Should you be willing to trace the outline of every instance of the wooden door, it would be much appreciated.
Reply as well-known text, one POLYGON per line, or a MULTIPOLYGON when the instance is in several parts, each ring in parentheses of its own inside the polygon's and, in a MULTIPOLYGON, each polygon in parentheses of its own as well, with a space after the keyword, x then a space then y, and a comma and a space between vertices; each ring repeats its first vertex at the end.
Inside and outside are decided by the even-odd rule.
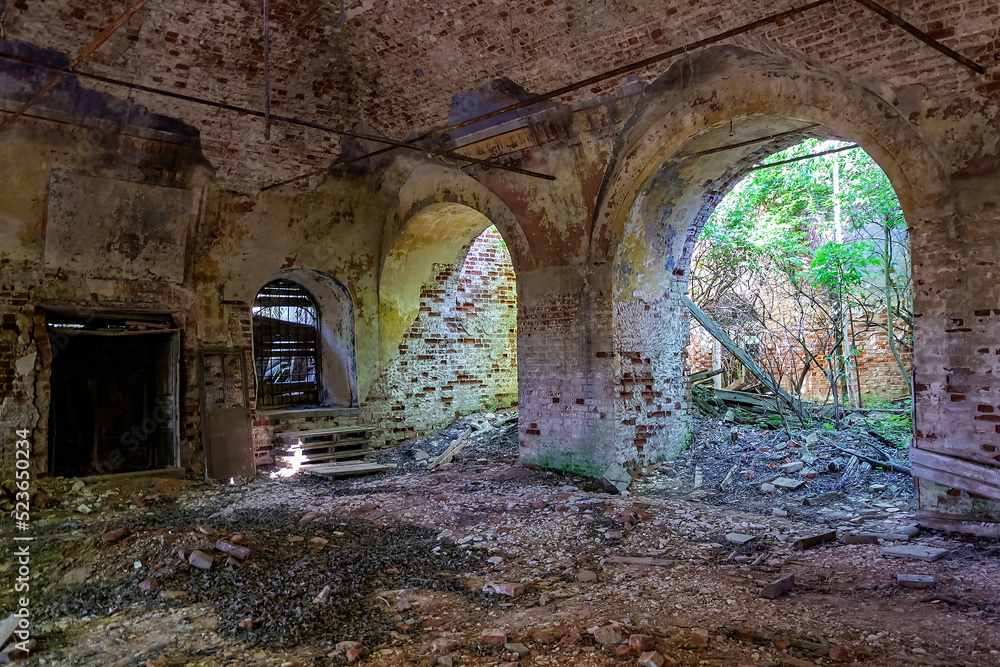
POLYGON ((227 479, 237 475, 252 476, 255 472, 249 401, 248 397, 246 351, 242 349, 210 349, 201 351, 200 358, 202 385, 203 417, 203 441, 205 449, 206 477, 210 479, 227 479))

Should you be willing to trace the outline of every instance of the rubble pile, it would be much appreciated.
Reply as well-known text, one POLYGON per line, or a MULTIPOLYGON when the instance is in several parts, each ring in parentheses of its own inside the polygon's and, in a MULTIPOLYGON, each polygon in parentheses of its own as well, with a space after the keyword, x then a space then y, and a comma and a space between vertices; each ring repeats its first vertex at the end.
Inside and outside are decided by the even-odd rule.
POLYGON ((782 441, 771 431, 743 423, 732 440, 732 423, 700 422, 693 448, 674 461, 632 473, 627 490, 609 492, 596 480, 520 465, 502 418, 491 414, 477 431, 468 420, 439 435, 380 453, 405 464, 376 475, 331 480, 302 474, 278 480, 261 476, 224 485, 174 480, 152 501, 135 504, 131 488, 108 494, 110 482, 87 483, 38 513, 33 523, 38 644, 31 659, 50 665, 176 666, 373 664, 396 667, 493 666, 818 667, 841 665, 1000 665, 1000 586, 993 575, 1000 547, 986 538, 958 537, 927 530, 916 522, 906 476, 874 469, 854 476, 817 465, 836 457, 832 444, 859 447, 844 433, 799 434, 782 441), (434 460, 470 430, 468 440, 450 462, 430 470, 414 454, 420 449, 434 460), (792 480, 766 493, 742 469, 792 480), (83 514, 75 506, 102 497, 99 509, 83 514))

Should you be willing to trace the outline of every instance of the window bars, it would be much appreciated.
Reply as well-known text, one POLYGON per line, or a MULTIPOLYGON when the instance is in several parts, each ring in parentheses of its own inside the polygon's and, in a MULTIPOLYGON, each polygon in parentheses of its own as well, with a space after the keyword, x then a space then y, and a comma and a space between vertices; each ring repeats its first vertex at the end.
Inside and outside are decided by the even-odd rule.
POLYGON ((311 294, 300 285, 286 280, 275 280, 265 285, 257 295, 252 308, 252 319, 254 346, 254 357, 257 376, 257 402, 260 407, 280 407, 319 404, 318 321, 318 308, 311 294))

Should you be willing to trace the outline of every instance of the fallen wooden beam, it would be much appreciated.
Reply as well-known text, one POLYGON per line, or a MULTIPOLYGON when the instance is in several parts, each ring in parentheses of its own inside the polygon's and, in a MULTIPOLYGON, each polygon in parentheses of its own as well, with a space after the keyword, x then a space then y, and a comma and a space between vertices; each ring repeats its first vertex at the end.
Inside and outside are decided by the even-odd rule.
POLYGON ((461 450, 465 445, 473 429, 468 429, 457 438, 452 443, 444 452, 429 463, 427 469, 432 470, 437 467, 450 462, 461 450))
POLYGON ((840 451, 848 454, 875 466, 879 466, 895 472, 906 474, 912 474, 911 468, 906 466, 889 461, 880 460, 875 458, 866 456, 848 448, 841 447, 835 444, 830 443, 832 447, 840 451))
POLYGON ((801 420, 805 421, 806 417, 800 404, 794 400, 792 396, 782 389, 778 383, 766 372, 765 372, 747 352, 733 341, 711 318, 697 307, 691 299, 685 296, 683 300, 691 313, 700 324, 741 362, 747 370, 755 376, 801 420))
POLYGON ((707 379, 712 378, 725 372, 725 369, 715 369, 713 370, 703 371, 692 374, 689 376, 689 380, 693 383, 702 381, 707 379))

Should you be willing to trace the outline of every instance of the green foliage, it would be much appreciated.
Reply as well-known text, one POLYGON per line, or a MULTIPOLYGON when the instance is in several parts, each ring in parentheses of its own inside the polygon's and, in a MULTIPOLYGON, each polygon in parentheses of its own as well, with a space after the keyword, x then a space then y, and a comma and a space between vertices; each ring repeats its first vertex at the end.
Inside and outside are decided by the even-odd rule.
MULTIPOLYGON (((771 361, 769 370, 788 379, 796 392, 808 369, 822 369, 833 387, 842 368, 845 313, 889 332, 897 347, 910 348, 912 319, 908 243, 902 210, 887 176, 863 150, 855 148, 752 171, 732 189, 705 224, 692 264, 691 297, 737 338, 751 344, 794 340, 799 350, 771 361), (892 317, 888 322, 880 315, 890 309, 892 317)), ((764 166, 845 146, 840 142, 808 140, 770 157, 764 166)), ((852 342, 847 339, 847 356, 858 356, 852 342)))

